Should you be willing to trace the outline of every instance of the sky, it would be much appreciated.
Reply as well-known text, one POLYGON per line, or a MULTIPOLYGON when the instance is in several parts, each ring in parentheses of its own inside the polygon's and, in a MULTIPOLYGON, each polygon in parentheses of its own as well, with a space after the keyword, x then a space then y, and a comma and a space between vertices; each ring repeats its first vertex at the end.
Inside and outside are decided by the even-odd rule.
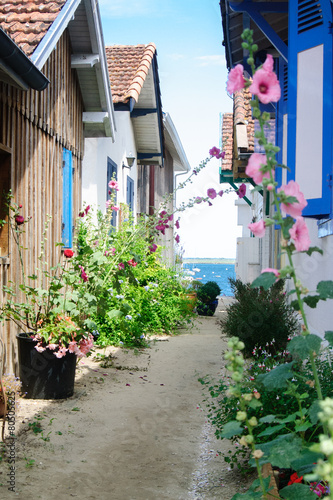
MULTIPOLYGON (((208 156, 209 149, 220 143, 220 113, 232 112, 232 100, 225 91, 227 75, 224 52, 222 44, 223 36, 219 0, 99 0, 105 45, 123 44, 128 45, 155 43, 157 50, 157 58, 163 111, 169 114, 176 128, 183 147, 192 169, 208 156)), ((236 254, 236 237, 241 235, 237 222, 237 211, 233 201, 238 197, 233 193, 216 198, 210 208, 207 204, 190 209, 181 215, 179 232, 180 246, 184 251, 183 257, 212 258, 234 258, 236 254)), ((213 187, 218 191, 231 186, 219 184, 219 163, 214 158, 202 172, 195 177, 195 182, 177 193, 177 204, 194 196, 206 196, 207 189, 213 187)), ((180 176, 182 183, 187 176, 180 176)))

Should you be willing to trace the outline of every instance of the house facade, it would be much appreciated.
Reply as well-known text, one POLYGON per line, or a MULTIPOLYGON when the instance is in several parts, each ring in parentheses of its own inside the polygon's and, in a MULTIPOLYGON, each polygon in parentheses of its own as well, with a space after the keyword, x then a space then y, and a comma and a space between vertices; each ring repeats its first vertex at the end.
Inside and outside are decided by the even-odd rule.
MULTIPOLYGON (((114 138, 91 137, 85 140, 85 156, 83 162, 82 191, 83 202, 94 206, 105 212, 109 194, 108 183, 112 177, 116 179, 119 187, 116 204, 120 208, 119 212, 115 212, 112 222, 114 226, 130 211, 135 220, 140 214, 152 214, 158 209, 165 195, 173 192, 174 174, 179 171, 189 171, 190 167, 175 127, 169 115, 163 113, 159 80, 156 47, 151 43, 146 45, 115 45, 106 47, 106 52, 115 116, 116 131, 114 138)), ((164 246, 164 257, 173 264, 174 246, 172 228, 157 241, 164 246)))
MULTIPOLYGON (((227 65, 229 69, 239 63, 251 74, 246 61, 247 55, 241 46, 240 33, 246 28, 252 29, 258 48, 256 64, 261 64, 269 52, 274 58, 275 69, 281 85, 282 95, 276 106, 267 105, 265 110, 269 112, 274 123, 274 142, 281 148, 277 158, 280 164, 288 165, 289 169, 278 170, 277 179, 280 185, 294 179, 298 183, 307 200, 307 205, 303 212, 310 232, 311 244, 324 251, 323 257, 318 253, 311 255, 299 254, 295 256, 297 275, 305 287, 314 292, 319 280, 333 280, 332 168, 332 36, 331 32, 332 18, 332 3, 328 0, 311 1, 259 2, 247 1, 233 2, 221 0, 220 4, 227 65)), ((280 236, 276 229, 272 229, 265 241, 255 244, 256 270, 253 274, 259 273, 264 267, 275 267, 284 261, 277 249, 280 236)), ((322 335, 331 328, 333 313, 331 305, 326 301, 318 304, 316 309, 306 308, 312 332, 322 335)), ((261 205, 257 193, 246 219, 258 220, 270 210, 263 197, 261 205)), ((250 260, 243 265, 243 279, 250 280, 250 260)), ((238 161, 240 155, 234 149, 233 158, 238 161)), ((247 233, 246 238, 252 239, 247 233)))
MULTIPOLYGON (((96 133, 113 136, 114 131, 113 110, 98 8, 91 0, 75 1, 44 1, 42 9, 38 3, 20 4, 13 0, 0 4, 0 26, 13 45, 14 52, 4 52, 3 43, 0 50, 0 103, 1 109, 0 144, 1 188, 6 191, 11 190, 14 201, 22 206, 22 216, 31 218, 24 235, 23 245, 29 250, 24 259, 26 275, 32 275, 38 267, 45 222, 48 215, 52 216, 45 252, 45 256, 50 266, 55 265, 61 257, 61 248, 55 245, 60 241, 66 249, 72 246, 74 221, 81 207, 81 179, 85 137, 96 133), (32 74, 41 81, 37 84, 27 77, 32 74), (15 55, 18 61, 11 60, 15 55)), ((19 284, 21 280, 17 250, 6 224, 1 231, 0 281, 2 286, 11 281, 19 284)), ((1 325, 0 334, 5 346, 5 370, 14 371, 16 363, 16 327, 11 322, 1 325)))

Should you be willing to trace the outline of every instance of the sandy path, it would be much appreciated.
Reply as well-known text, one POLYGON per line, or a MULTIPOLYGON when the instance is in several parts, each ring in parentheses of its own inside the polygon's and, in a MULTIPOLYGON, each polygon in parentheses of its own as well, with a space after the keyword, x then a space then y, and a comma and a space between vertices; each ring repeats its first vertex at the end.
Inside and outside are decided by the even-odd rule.
POLYGON ((222 457, 217 456, 217 451, 229 449, 229 442, 217 442, 200 405, 203 399, 202 387, 197 378, 208 374, 216 377, 221 373, 222 355, 225 344, 215 317, 198 319, 195 329, 153 344, 151 348, 137 354, 120 350, 113 350, 112 366, 102 367, 90 358, 78 370, 74 397, 61 401, 23 401, 17 420, 19 435, 16 441, 15 493, 8 491, 6 467, 2 466, 0 499, 55 500, 70 498, 112 500, 176 500, 221 498, 229 500, 239 487, 240 477, 228 470, 222 457), (43 434, 34 434, 27 423, 36 421, 36 414, 40 415, 43 434), (33 467, 25 467, 30 460, 35 460, 33 467), (47 436, 49 441, 42 440, 47 436))

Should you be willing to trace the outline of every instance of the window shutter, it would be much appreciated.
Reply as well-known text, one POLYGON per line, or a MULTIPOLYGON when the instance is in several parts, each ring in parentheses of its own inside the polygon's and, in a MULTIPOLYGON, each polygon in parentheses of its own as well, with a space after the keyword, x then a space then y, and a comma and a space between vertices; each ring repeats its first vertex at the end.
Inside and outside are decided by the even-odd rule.
POLYGON ((304 209, 303 214, 310 217, 321 218, 329 216, 332 210, 331 180, 332 168, 332 36, 330 30, 332 18, 331 3, 326 0, 289 0, 289 37, 288 82, 288 156, 287 163, 291 170, 288 176, 288 180, 294 179, 298 182, 308 202, 308 206, 304 209))
POLYGON ((63 152, 63 184, 62 227, 62 242, 65 248, 72 248, 73 233, 72 235, 73 221, 73 181, 72 158, 72 152, 68 150, 64 149, 63 152))
MULTIPOLYGON (((116 163, 109 158, 107 158, 107 176, 106 195, 106 199, 109 200, 110 196, 109 191, 110 189, 108 185, 111 179, 117 180, 117 167, 116 163)), ((117 212, 113 211, 111 223, 112 227, 116 227, 117 223, 117 212)), ((117 192, 115 195, 115 204, 117 201, 117 192)))
POLYGON ((134 208, 134 180, 128 176, 127 177, 127 203, 131 212, 133 212, 134 208))

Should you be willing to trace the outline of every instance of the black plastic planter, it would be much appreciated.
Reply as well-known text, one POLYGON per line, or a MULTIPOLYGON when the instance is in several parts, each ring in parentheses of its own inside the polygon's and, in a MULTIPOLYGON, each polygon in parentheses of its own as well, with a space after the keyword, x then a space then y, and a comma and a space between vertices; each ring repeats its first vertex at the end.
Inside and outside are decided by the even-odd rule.
POLYGON ((57 358, 51 350, 47 349, 41 353, 35 349, 36 342, 30 338, 28 334, 24 333, 17 334, 18 347, 19 369, 19 375, 22 385, 22 391, 28 399, 64 399, 73 396, 76 365, 76 355, 73 353, 67 353, 63 358, 57 358))
POLYGON ((206 316, 213 316, 215 312, 218 305, 218 299, 217 299, 213 301, 207 304, 206 304, 199 302, 197 304, 197 312, 199 315, 206 316))

